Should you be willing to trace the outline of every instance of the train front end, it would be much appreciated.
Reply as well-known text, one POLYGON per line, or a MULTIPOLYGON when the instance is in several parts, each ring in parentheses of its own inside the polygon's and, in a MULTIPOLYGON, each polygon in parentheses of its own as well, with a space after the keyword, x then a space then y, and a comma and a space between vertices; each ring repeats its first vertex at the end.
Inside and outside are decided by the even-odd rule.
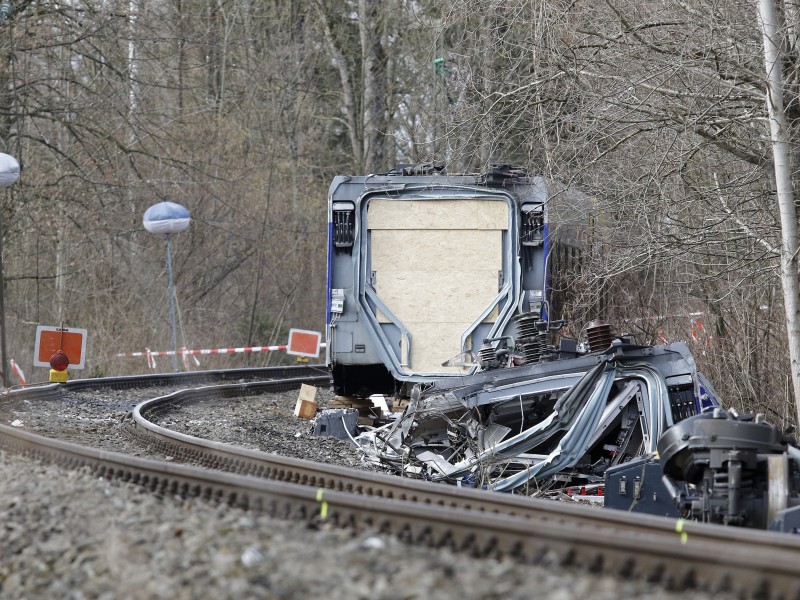
POLYGON ((394 394, 414 383, 471 374, 480 368, 481 356, 504 360, 503 347, 509 348, 508 361, 516 332, 515 317, 526 314, 541 314, 546 296, 546 263, 548 236, 548 189, 543 178, 529 178, 522 171, 501 164, 484 175, 452 175, 402 166, 385 175, 336 177, 330 186, 328 212, 329 230, 327 338, 327 358, 337 394, 363 397, 373 394, 394 394))

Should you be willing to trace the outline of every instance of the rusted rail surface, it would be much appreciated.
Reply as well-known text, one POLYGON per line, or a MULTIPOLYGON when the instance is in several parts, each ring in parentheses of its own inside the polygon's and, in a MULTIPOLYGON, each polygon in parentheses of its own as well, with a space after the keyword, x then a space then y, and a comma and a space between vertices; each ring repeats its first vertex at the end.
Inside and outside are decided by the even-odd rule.
MULTIPOLYGON (((412 542, 451 547, 478 556, 509 556, 523 562, 567 564, 599 572, 658 580, 670 588, 695 587, 745 597, 800 599, 800 578, 795 574, 800 557, 800 539, 790 535, 708 525, 596 509, 409 480, 243 450, 154 427, 153 433, 169 438, 162 443, 197 445, 225 470, 240 462, 243 470, 259 477, 136 458, 54 440, 0 425, 0 449, 33 456, 70 467, 87 467, 100 476, 130 481, 161 494, 198 496, 284 517, 328 522, 361 530, 372 527, 412 542), (262 477, 272 468, 274 480, 262 477)), ((277 382, 261 384, 222 386, 216 397, 234 397, 236 393, 261 393, 277 382)), ((162 411, 172 402, 193 401, 188 389, 160 400, 162 411)), ((206 398, 215 391, 202 388, 196 392, 206 398)), ((133 427, 142 436, 146 428, 139 423, 133 427)), ((282 385, 299 385, 299 378, 282 385)))

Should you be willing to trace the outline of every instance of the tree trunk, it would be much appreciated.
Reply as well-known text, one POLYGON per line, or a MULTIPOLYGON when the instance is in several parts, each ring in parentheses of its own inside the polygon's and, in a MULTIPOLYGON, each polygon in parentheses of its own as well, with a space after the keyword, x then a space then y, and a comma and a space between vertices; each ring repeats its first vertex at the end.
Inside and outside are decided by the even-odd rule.
POLYGON ((788 133, 783 101, 783 79, 774 0, 760 0, 759 7, 763 35, 767 81, 767 96, 777 197, 781 227, 781 274, 787 329, 790 362, 796 410, 800 422, 800 284, 798 274, 798 257, 797 216, 793 198, 788 133))
POLYGON ((375 173, 385 167, 385 146, 387 102, 386 61, 382 38, 382 27, 380 10, 378 0, 359 0, 359 29, 362 55, 363 107, 363 156, 365 173, 375 173))

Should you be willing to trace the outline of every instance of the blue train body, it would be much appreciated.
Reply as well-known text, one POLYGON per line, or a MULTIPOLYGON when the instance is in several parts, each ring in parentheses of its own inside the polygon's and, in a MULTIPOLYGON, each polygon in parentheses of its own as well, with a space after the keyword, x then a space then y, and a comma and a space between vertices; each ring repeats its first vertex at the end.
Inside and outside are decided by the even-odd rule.
POLYGON ((589 484, 601 489, 605 472, 638 457, 652 453, 661 434, 679 422, 720 406, 712 387, 696 369, 694 358, 683 342, 660 347, 640 344, 630 335, 615 335, 610 324, 595 320, 585 325, 585 342, 567 338, 551 342, 561 323, 553 318, 570 299, 558 296, 577 280, 590 226, 590 204, 586 195, 555 189, 544 180, 507 165, 496 165, 483 175, 453 175, 409 166, 381 175, 335 178, 330 187, 328 209, 329 229, 327 359, 337 394, 363 397, 381 393, 410 398, 400 417, 357 437, 369 459, 410 476, 508 491, 531 488, 539 491, 589 484))
POLYGON ((486 339, 494 349, 514 340, 517 316, 546 313, 548 257, 555 231, 552 227, 554 199, 545 180, 507 165, 495 165, 488 173, 480 175, 450 175, 432 170, 401 166, 385 175, 335 177, 330 187, 328 202, 329 243, 328 262, 327 360, 338 394, 359 396, 396 392, 407 383, 467 375, 477 371, 479 353, 486 339))

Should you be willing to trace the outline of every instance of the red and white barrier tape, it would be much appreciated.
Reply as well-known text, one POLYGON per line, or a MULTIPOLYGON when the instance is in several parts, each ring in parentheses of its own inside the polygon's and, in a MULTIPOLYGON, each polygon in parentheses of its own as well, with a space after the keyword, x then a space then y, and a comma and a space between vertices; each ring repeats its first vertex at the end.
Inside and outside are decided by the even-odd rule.
POLYGON ((22 386, 25 386, 27 382, 26 381, 25 375, 21 368, 18 364, 14 359, 10 359, 10 365, 12 370, 19 380, 22 386))
POLYGON ((192 354, 190 354, 186 348, 182 348, 178 351, 182 356, 183 361, 184 365, 184 368, 188 370, 190 366, 189 363, 189 359, 191 355, 191 357, 196 366, 200 367, 200 363, 196 356, 192 354))
MULTIPOLYGON (((185 368, 189 369, 190 358, 199 368, 200 362, 197 357, 199 355, 220 355, 242 353, 251 353, 273 351, 284 351, 288 349, 289 345, 277 345, 275 346, 241 347, 208 349, 191 349, 181 348, 176 351, 152 351, 147 347, 144 352, 139 352, 117 353, 114 357, 145 357, 149 368, 156 370, 156 362, 155 357, 160 356, 181 356, 185 368)), ((319 347, 325 347, 324 343, 319 347)))
MULTIPOLYGON (((181 356, 211 355, 273 351, 279 351, 288 349, 288 345, 279 345, 275 346, 268 346, 246 347, 227 348, 205 349, 188 349, 182 348, 176 351, 151 351, 147 349, 143 352, 116 353, 115 357, 147 357, 149 362, 152 357, 161 356, 172 356, 176 355, 181 356)), ((319 346, 325 347, 324 342, 319 346)))

